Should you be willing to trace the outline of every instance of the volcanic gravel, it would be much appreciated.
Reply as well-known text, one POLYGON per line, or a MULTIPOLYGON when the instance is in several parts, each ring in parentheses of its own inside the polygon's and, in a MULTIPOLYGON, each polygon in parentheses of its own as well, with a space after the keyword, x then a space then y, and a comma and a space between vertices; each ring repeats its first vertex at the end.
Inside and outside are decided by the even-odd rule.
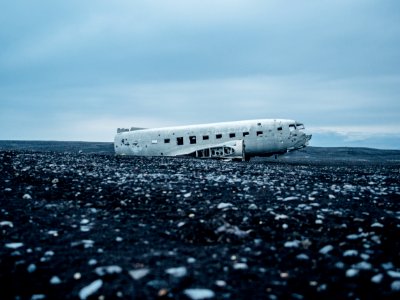
POLYGON ((157 298, 196 299, 400 299, 400 164, 302 163, 268 162, 232 162, 175 158, 117 158, 112 155, 18 151, 0 151, 0 299, 153 299, 157 298))

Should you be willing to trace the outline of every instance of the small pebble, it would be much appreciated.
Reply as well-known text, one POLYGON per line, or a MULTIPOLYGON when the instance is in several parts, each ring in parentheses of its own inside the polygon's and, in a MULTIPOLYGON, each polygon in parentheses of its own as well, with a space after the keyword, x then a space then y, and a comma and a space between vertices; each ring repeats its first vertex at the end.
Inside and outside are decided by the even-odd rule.
POLYGON ((176 268, 170 268, 165 271, 168 274, 172 276, 180 278, 181 277, 183 277, 187 275, 187 271, 186 267, 178 267, 176 268))
POLYGON ((17 249, 24 246, 24 244, 22 243, 17 242, 15 243, 9 243, 5 244, 5 247, 11 249, 17 249))
POLYGON ((192 289, 188 289, 184 290, 184 294, 188 297, 193 300, 197 300, 208 299, 215 297, 215 293, 211 290, 207 289, 196 288, 192 289))
POLYGON ((103 283, 104 282, 100 279, 93 281, 92 283, 87 286, 86 286, 80 290, 79 295, 80 299, 83 300, 87 299, 90 296, 95 293, 102 287, 103 283))
POLYGON ((300 245, 300 241, 296 240, 292 241, 289 241, 285 242, 284 247, 289 248, 298 248, 300 245))
POLYGON ((383 274, 378 274, 376 275, 371 278, 371 282, 378 284, 382 282, 383 276, 383 274))
POLYGON ((61 284, 61 281, 59 277, 57 276, 53 276, 50 281, 51 284, 56 285, 61 284))
POLYGON ((0 221, 0 226, 7 226, 11 228, 13 228, 13 223, 9 221, 2 221, 1 223, 0 221))
POLYGON ((222 280, 218 280, 214 283, 219 287, 225 287, 226 286, 226 282, 222 280))
POLYGON ((343 254, 344 257, 356 256, 358 255, 358 251, 356 250, 346 250, 343 254))
POLYGON ((319 250, 319 253, 322 254, 327 254, 335 248, 331 245, 327 245, 325 246, 319 250))
POLYGON ((219 203, 217 207, 219 209, 223 209, 228 208, 234 206, 230 203, 219 203))
POLYGON ((393 283, 392 281, 391 287, 392 291, 398 292, 399 290, 400 292, 400 281, 394 281, 393 283))
POLYGON ((392 271, 388 271, 387 273, 390 277, 395 278, 400 278, 400 272, 392 271))
POLYGON ((37 268, 35 264, 31 264, 27 267, 27 271, 30 273, 31 273, 35 272, 37 268))
POLYGON ((95 269, 95 273, 99 276, 103 276, 107 275, 118 274, 122 272, 122 268, 120 266, 114 265, 110 265, 112 266, 104 266, 98 267, 95 269))
POLYGON ((235 263, 233 266, 234 269, 237 270, 243 270, 248 269, 248 265, 245 263, 235 263))
POLYGON ((150 270, 146 268, 141 269, 133 270, 129 271, 130 276, 135 280, 139 280, 146 276, 150 273, 150 270))
POLYGON ((358 276, 359 271, 356 269, 348 269, 346 272, 346 277, 350 277, 348 278, 355 277, 357 274, 358 276))
POLYGON ((97 264, 97 260, 95 259, 91 259, 90 261, 89 259, 88 265, 92 266, 97 264))

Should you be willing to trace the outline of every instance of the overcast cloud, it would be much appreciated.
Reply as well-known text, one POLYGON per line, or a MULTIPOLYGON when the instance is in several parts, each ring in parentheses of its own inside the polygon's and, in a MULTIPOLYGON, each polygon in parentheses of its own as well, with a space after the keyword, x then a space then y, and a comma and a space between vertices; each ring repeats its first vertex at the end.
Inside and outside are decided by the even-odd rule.
POLYGON ((60 3, 53 1, 16 1, 3 3, 0 15, 0 139, 112 141, 117 127, 152 127, 259 118, 290 118, 304 122, 313 135, 312 146, 361 146, 400 149, 400 2, 376 0, 300 1, 231 0, 211 1, 172 0, 168 1, 68 1, 60 3))

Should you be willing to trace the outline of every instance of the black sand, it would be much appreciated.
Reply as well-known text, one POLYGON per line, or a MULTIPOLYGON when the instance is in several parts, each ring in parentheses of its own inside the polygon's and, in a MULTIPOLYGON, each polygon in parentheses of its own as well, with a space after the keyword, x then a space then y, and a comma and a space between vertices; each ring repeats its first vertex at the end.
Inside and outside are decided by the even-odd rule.
POLYGON ((398 154, 381 152, 381 159, 370 153, 359 159, 328 157, 307 159, 308 151, 284 159, 243 162, 206 161, 181 158, 116 158, 111 154, 90 154, 80 145, 72 150, 50 152, 9 149, 0 151, 0 299, 149 299, 158 298, 197 299, 209 297, 213 299, 400 299, 400 166, 398 154))

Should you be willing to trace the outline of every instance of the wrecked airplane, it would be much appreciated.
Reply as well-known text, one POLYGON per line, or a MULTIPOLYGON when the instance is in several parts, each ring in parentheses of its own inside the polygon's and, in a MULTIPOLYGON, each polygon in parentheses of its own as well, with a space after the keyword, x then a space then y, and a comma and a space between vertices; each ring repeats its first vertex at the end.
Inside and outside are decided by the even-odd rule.
POLYGON ((131 129, 118 129, 114 141, 115 155, 152 156, 189 156, 199 158, 212 158, 219 159, 248 160, 252 157, 258 156, 262 157, 279 155, 306 147, 312 137, 304 132, 304 125, 293 120, 277 119, 262 119, 258 120, 217 123, 148 129, 132 127, 131 129))

